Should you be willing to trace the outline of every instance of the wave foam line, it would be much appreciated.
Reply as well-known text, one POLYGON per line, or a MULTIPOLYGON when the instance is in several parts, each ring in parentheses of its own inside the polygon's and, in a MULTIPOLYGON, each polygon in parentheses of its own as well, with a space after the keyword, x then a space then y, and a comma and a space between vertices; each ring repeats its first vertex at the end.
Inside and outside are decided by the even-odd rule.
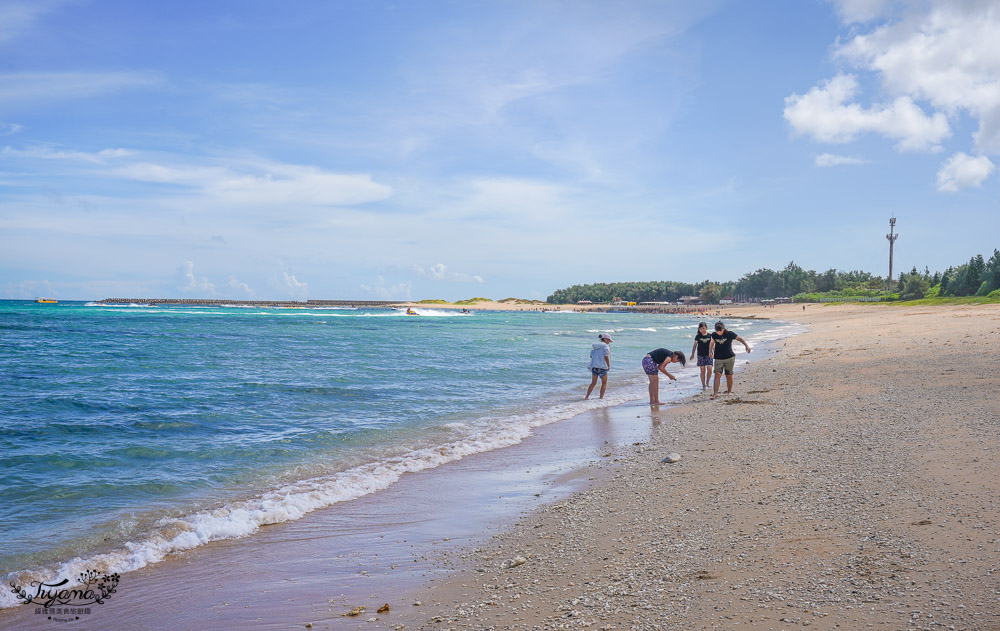
MULTIPOLYGON (((329 476, 305 480, 240 502, 165 522, 145 540, 126 542, 121 549, 84 558, 77 557, 56 567, 12 572, 3 579, 4 586, 13 580, 22 585, 37 581, 52 583, 68 578, 67 589, 77 584, 77 578, 83 571, 94 570, 100 573, 125 573, 159 562, 169 555, 189 550, 213 541, 246 537, 264 526, 299 519, 311 512, 388 488, 404 474, 434 468, 470 455, 515 445, 531 434, 533 428, 569 418, 586 410, 617 405, 636 398, 639 392, 637 387, 597 401, 579 400, 556 405, 539 413, 517 415, 495 419, 495 424, 463 438, 433 447, 412 450, 405 454, 366 464, 329 476)), ((16 606, 19 602, 8 589, 0 591, 0 608, 16 606)))

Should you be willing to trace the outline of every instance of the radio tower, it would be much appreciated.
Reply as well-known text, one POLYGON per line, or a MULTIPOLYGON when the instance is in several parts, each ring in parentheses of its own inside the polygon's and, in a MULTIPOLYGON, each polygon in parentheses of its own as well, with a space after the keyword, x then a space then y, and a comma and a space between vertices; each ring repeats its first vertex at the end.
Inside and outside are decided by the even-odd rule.
POLYGON ((889 273, 887 285, 887 290, 891 292, 893 280, 893 244, 899 236, 899 234, 894 233, 894 229, 896 220, 894 216, 890 220, 890 233, 886 235, 886 238, 889 242, 889 273))

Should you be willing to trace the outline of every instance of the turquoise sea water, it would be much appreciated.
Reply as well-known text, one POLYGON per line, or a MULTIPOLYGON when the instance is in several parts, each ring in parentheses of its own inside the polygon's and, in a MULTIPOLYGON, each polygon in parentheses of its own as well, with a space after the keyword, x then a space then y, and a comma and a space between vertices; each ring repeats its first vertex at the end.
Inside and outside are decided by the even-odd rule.
MULTIPOLYGON (((120 572, 134 569, 212 540, 248 536, 262 525, 295 519, 311 511, 386 488, 403 474, 519 442, 536 426, 564 419, 587 409, 646 398, 646 380, 638 364, 645 353, 660 346, 690 352, 697 319, 670 315, 480 312, 467 316, 454 311, 421 310, 419 318, 388 310, 224 308, 220 307, 113 307, 82 303, 41 304, 0 300, 0 524, 0 575, 75 576, 81 568, 120 572), (591 345, 602 330, 614 335, 609 391, 605 401, 581 401, 590 377, 587 367, 591 345)), ((767 321, 733 321, 729 326, 753 344, 786 335, 789 327, 767 321)), ((660 385, 677 396, 697 386, 697 369, 689 365, 678 384, 660 385)), ((11 595, 2 594, 0 606, 14 605, 11 595)))

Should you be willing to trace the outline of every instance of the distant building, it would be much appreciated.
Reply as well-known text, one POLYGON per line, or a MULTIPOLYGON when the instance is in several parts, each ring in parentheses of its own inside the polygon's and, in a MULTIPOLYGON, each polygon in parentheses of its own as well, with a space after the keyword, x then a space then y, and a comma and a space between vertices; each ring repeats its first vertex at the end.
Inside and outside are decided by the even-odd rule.
POLYGON ((694 296, 681 296, 678 300, 679 303, 683 305, 696 305, 702 303, 700 297, 694 296))
POLYGON ((593 302, 589 300, 580 300, 576 303, 579 304, 593 304, 593 302))

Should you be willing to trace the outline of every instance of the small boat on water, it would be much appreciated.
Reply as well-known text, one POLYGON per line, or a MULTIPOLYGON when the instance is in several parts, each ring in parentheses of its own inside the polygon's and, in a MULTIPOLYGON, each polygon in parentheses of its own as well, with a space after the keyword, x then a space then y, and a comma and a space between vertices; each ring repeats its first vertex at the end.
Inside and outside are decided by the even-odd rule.
POLYGON ((41 297, 35 297, 35 303, 44 304, 55 304, 59 302, 54 299, 41 297))

